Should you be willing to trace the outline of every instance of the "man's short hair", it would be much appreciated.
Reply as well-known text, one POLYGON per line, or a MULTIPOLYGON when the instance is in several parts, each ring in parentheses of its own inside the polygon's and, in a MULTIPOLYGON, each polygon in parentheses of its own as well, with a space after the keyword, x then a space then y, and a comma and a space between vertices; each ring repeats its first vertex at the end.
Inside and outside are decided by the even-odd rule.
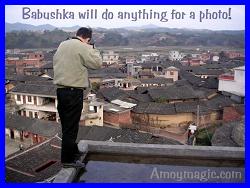
POLYGON ((92 38, 92 29, 90 28, 82 27, 78 29, 76 33, 76 36, 82 37, 84 39, 88 38, 92 38))

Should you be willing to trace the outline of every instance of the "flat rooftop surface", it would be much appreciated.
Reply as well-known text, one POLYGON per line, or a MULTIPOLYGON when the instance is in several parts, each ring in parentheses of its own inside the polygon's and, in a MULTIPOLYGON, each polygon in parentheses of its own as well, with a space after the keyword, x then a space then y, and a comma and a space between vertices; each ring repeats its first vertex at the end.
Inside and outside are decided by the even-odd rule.
POLYGON ((165 165, 153 164, 146 164, 124 163, 115 162, 99 161, 89 161, 86 167, 86 171, 83 173, 79 179, 79 182, 143 182, 244 182, 244 168, 236 167, 208 167, 186 166, 165 165))
POLYGON ((168 162, 167 163, 168 159, 164 159, 163 163, 156 159, 155 162, 157 164, 153 163, 154 159, 150 158, 145 160, 139 160, 133 157, 128 159, 127 157, 115 157, 99 156, 87 157, 86 164, 86 168, 80 172, 76 181, 80 183, 97 182, 159 182, 157 183, 164 182, 245 182, 245 170, 244 165, 233 162, 230 166, 230 161, 227 163, 220 162, 216 163, 211 163, 208 161, 198 161, 200 162, 193 161, 173 159, 168 162))

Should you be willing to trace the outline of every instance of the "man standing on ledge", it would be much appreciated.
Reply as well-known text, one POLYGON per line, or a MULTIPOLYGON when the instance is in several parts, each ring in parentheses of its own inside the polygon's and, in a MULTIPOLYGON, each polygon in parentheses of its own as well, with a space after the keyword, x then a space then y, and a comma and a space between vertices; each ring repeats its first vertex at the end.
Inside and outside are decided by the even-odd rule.
POLYGON ((102 59, 100 54, 98 50, 94 49, 94 45, 90 44, 90 41, 92 37, 92 29, 83 27, 77 31, 76 36, 72 38, 61 43, 58 48, 53 58, 54 82, 57 86, 57 97, 58 103, 57 108, 61 122, 62 128, 62 138, 61 161, 64 167, 84 167, 84 164, 79 161, 80 152, 79 152, 76 141, 79 127, 79 123, 83 106, 83 98, 86 97, 87 90, 90 86, 88 75, 88 69, 97 69, 101 68, 102 63, 102 59))

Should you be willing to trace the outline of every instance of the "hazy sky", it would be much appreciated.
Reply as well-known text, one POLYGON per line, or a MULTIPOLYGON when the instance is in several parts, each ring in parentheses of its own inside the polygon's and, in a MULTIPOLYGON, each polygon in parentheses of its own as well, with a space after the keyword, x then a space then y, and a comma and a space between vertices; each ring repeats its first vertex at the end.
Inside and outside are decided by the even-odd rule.
MULTIPOLYGON (((121 5, 66 5, 68 6, 58 5, 6 5, 5 10, 5 21, 11 23, 19 22, 27 24, 37 25, 46 24, 50 24, 59 27, 68 27, 76 25, 94 27, 115 28, 133 26, 139 26, 151 24, 163 27, 176 28, 208 29, 215 30, 245 30, 245 5, 121 5), (79 12, 83 13, 92 10, 97 10, 97 15, 93 18, 79 18, 79 12), (38 9, 42 15, 42 13, 49 13, 49 19, 37 19, 31 18, 31 15, 37 16, 38 9), (103 14, 106 10, 113 13, 113 19, 106 20, 102 18, 103 14), (62 19, 58 13, 64 14, 63 11, 71 12, 73 17, 66 19, 62 19), (121 16, 125 16, 124 12, 129 13, 131 17, 122 19, 121 16), (24 14, 22 10, 28 11, 28 9, 22 9, 27 6, 31 12, 24 14), (207 18, 212 15, 213 19, 205 19, 205 14, 208 10, 207 18), (142 16, 148 14, 149 17, 151 12, 152 17, 147 19, 142 16), (180 12, 184 12, 183 19, 177 19, 182 13, 180 12), (178 17, 172 17, 173 8, 177 14, 173 14, 178 17), (194 12, 193 16, 195 17, 190 18, 190 12, 194 12), (57 15, 57 19, 54 19, 52 14, 57 15), (231 9, 231 15, 228 15, 230 7, 231 9), (24 15, 27 19, 23 19, 24 15), (218 19, 220 15, 222 19, 218 19), (201 19, 203 15, 203 19, 201 19)), ((69 17, 70 13, 66 14, 69 17)))

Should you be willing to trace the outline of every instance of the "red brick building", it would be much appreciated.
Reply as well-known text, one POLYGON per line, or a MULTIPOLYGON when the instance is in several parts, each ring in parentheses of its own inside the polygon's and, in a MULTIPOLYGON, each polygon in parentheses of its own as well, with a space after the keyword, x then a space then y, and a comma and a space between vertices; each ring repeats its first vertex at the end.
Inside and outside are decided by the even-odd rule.
POLYGON ((245 57, 243 53, 241 52, 233 51, 230 51, 226 52, 226 54, 229 59, 240 58, 244 58, 245 57))
POLYGON ((192 66, 198 66, 203 62, 199 59, 192 59, 190 60, 189 61, 189 65, 192 66))
POLYGON ((16 72, 19 74, 24 74, 24 68, 31 67, 35 67, 39 68, 40 67, 44 64, 43 59, 44 59, 44 55, 41 53, 29 53, 27 56, 27 58, 20 59, 14 58, 9 58, 6 60, 6 64, 8 65, 12 65, 16 66, 16 72))
POLYGON ((132 123, 131 115, 131 111, 130 109, 126 109, 115 105, 109 104, 104 106, 103 117, 103 119, 104 123, 112 125, 118 127, 123 127, 125 125, 131 125, 132 123))
POLYGON ((236 106, 224 107, 223 114, 223 121, 227 122, 240 120, 244 119, 244 105, 238 105, 240 106, 236 106))

